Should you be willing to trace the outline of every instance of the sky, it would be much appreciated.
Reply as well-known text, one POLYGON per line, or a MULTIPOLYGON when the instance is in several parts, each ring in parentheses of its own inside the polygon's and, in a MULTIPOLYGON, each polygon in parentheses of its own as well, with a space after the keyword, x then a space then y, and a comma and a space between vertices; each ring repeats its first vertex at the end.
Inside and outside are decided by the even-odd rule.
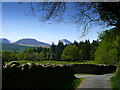
POLYGON ((37 40, 43 42, 47 43, 52 44, 53 41, 56 45, 58 42, 58 40, 65 39, 66 39, 72 42, 75 40, 79 42, 80 41, 87 39, 91 40, 89 41, 96 40, 98 37, 98 33, 96 32, 101 31, 97 28, 94 28, 92 31, 88 32, 88 34, 82 38, 81 39, 81 34, 82 30, 78 30, 75 24, 68 23, 52 24, 44 24, 41 22, 39 22, 39 17, 36 17, 29 15, 29 8, 24 4, 18 5, 18 3, 8 2, 4 3, 2 3, 2 34, 2 38, 6 38, 12 42, 14 42, 20 39, 27 38, 32 38, 37 40))

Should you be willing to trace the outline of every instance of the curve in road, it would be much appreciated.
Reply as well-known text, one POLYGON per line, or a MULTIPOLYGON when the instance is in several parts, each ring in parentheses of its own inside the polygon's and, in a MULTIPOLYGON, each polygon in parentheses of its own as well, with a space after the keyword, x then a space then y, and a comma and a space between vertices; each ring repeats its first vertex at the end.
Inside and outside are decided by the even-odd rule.
POLYGON ((97 75, 74 75, 78 78, 85 77, 86 79, 82 82, 78 88, 111 88, 110 85, 110 77, 114 76, 113 75, 112 72, 111 74, 97 75))

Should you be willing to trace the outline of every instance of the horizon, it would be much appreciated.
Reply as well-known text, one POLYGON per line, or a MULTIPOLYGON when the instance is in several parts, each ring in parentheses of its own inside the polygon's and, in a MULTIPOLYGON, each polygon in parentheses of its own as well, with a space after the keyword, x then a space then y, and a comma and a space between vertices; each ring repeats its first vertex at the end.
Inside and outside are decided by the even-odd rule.
MULTIPOLYGON (((89 33, 85 36, 81 38, 83 31, 74 24, 70 23, 60 23, 56 24, 52 23, 42 23, 39 21, 39 17, 35 17, 30 15, 27 15, 28 10, 29 11, 26 5, 26 3, 24 4, 18 5, 18 3, 14 2, 5 2, 3 3, 2 4, 2 29, 3 27, 2 34, 2 38, 6 38, 10 40, 12 42, 14 42, 20 39, 25 38, 32 38, 37 40, 43 42, 50 44, 53 42, 56 44, 57 44, 59 40, 64 39, 66 39, 72 42, 77 41, 77 42, 84 41, 87 39, 91 40, 89 41, 91 42, 98 39, 98 32, 105 31, 103 30, 102 30, 98 27, 97 26, 95 27, 91 30, 86 33, 89 33)), ((67 18, 66 16, 65 18, 67 18)))
MULTIPOLYGON (((53 43, 56 45, 57 45, 59 41, 59 39, 57 43, 54 43, 54 42, 50 43, 44 42, 45 41, 40 41, 34 38, 23 38, 19 39, 16 41, 11 42, 11 40, 7 38, 0 38, 1 39, 6 39, 10 41, 10 43, 14 43, 20 40, 25 39, 30 39, 37 40, 39 42, 47 43, 47 44, 52 45, 52 43, 53 43)), ((76 40, 72 41, 71 41, 67 39, 65 40, 67 40, 71 42, 71 43, 75 43, 73 42, 76 41, 76 40)), ((89 40, 91 44, 93 41, 94 40, 90 41, 89 39, 85 39, 84 41, 85 43, 85 40, 89 40)), ((60 39, 63 40, 66 38, 62 38, 64 39, 60 39)), ((77 41, 79 43, 80 42, 81 42, 80 40, 79 42, 77 41)))

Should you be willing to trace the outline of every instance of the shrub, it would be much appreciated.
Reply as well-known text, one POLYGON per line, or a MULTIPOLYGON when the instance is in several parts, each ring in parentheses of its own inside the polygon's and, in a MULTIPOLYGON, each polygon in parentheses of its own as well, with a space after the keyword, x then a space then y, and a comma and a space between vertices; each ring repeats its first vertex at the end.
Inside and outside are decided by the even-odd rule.
POLYGON ((120 63, 119 61, 116 71, 116 77, 117 75, 119 82, 120 80, 120 63))

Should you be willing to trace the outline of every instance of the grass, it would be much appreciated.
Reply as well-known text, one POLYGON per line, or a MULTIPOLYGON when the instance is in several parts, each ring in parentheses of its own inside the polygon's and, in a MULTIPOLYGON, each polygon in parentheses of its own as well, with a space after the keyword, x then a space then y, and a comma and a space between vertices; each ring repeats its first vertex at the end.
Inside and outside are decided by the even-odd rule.
POLYGON ((73 89, 74 88, 77 88, 80 84, 85 78, 78 78, 74 80, 72 84, 73 89))
POLYGON ((86 74, 82 73, 84 74, 80 73, 76 73, 75 75, 95 75, 93 74, 86 74))
MULTIPOLYGON (((79 62, 73 61, 75 62, 65 61, 32 61, 22 60, 17 62, 21 63, 19 64, 32 63, 36 63, 43 64, 47 63, 54 64, 81 64, 88 63, 95 64, 95 62, 93 61, 89 61, 79 62)), ((9 63, 10 62, 5 62, 5 64, 9 63)))
POLYGON ((118 76, 113 76, 110 78, 111 82, 111 87, 116 90, 120 90, 120 82, 117 77, 118 76))
POLYGON ((80 84, 85 78, 75 78, 75 79, 71 81, 65 82, 61 88, 63 88, 65 90, 74 90, 76 87, 77 89, 80 84))

